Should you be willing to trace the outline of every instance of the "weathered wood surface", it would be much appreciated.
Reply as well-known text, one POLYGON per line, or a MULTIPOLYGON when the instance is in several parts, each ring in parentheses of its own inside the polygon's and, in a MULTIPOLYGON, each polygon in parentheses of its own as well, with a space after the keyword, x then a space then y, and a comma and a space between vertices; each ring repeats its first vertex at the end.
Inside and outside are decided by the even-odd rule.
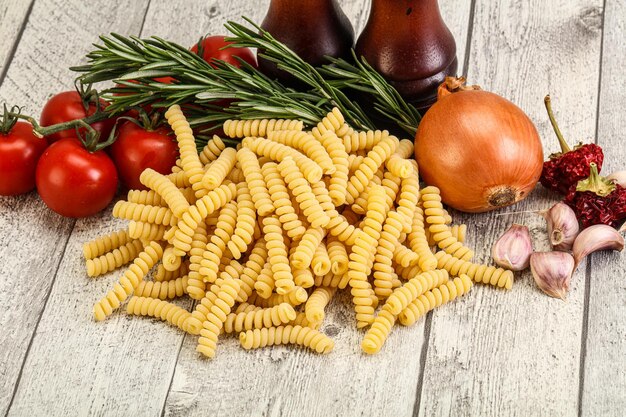
MULTIPOLYGON (((195 351, 196 340, 160 322, 116 314, 105 323, 93 323, 91 308, 117 277, 117 272, 95 280, 86 278, 81 252, 82 243, 125 224, 110 218, 110 210, 90 219, 73 222, 51 214, 34 194, 21 198, 0 198, 0 325, 0 415, 207 415, 211 416, 260 415, 268 416, 385 415, 524 416, 619 415, 626 404, 624 359, 626 328, 621 324, 626 287, 611 284, 625 273, 618 263, 619 255, 600 255, 578 270, 567 303, 545 297, 536 289, 529 273, 522 274, 510 293, 477 286, 469 296, 439 310, 413 327, 395 329, 381 354, 368 358, 359 352, 360 333, 353 328, 353 314, 343 296, 333 301, 323 331, 334 338, 337 346, 331 355, 320 356, 286 346, 251 352, 242 351, 236 338, 225 338, 214 361, 203 360, 195 351), (589 306, 587 329, 585 296, 589 306)), ((461 0, 439 2, 445 19, 456 37, 460 69, 466 61, 469 80, 508 97, 530 114, 546 144, 546 154, 557 148, 543 108, 542 95, 551 91, 561 125, 571 142, 595 136, 601 56, 603 64, 598 138, 609 154, 606 171, 619 168, 624 153, 619 141, 623 118, 619 109, 624 99, 623 38, 626 9, 623 0, 608 0, 604 14, 601 0, 544 2, 461 0), (601 54, 603 16, 605 21, 604 50, 601 54)), ((66 70, 96 42, 97 34, 113 31, 130 34, 157 35, 188 45, 203 33, 223 33, 222 23, 246 15, 259 22, 270 1, 145 0, 89 3, 36 0, 0 90, 0 101, 18 102, 35 115, 49 94, 71 87, 72 74, 66 70)), ((497 217, 490 215, 454 217, 469 224, 470 243, 485 262, 492 242, 514 220, 531 226, 537 249, 546 250, 543 221, 537 217, 497 217)), ((9 32, 2 16, 27 16, 29 2, 0 4, 0 34, 17 40, 20 25, 11 19, 9 32)), ((342 0, 343 9, 359 31, 369 14, 369 1, 342 0)), ((552 200, 540 188, 516 210, 545 208, 552 200)), ((0 43, 0 64, 12 56, 12 42, 0 43)))
POLYGON ((0 47, 0 84, 8 66, 6 65, 10 60, 17 44, 19 43, 21 32, 25 22, 29 15, 31 6, 34 0, 27 1, 19 0, 4 0, 0 6, 0 39, 2 39, 2 44, 0 47))
MULTIPOLYGON (((477 285, 469 295, 460 301, 433 312, 419 415, 424 416, 540 416, 572 416, 578 413, 579 366, 584 313, 585 267, 581 266, 573 278, 572 290, 566 302, 547 297, 536 288, 530 273, 519 274, 512 291, 505 292, 477 285)), ((470 81, 505 96, 522 108, 535 123, 543 140, 546 155, 556 150, 558 145, 548 121, 543 104, 544 94, 551 93, 562 130, 573 140, 594 137, 602 26, 602 1, 567 1, 545 2, 478 0, 475 7, 468 76, 470 81)), ((469 226, 470 246, 475 248, 479 261, 489 261, 491 245, 512 222, 528 224, 535 239, 535 250, 549 250, 545 235, 545 221, 536 215, 498 217, 491 213, 461 217, 469 226)), ((540 185, 526 202, 506 211, 548 208, 552 202, 540 185)))
MULTIPOLYGON (((585 371, 582 390, 581 415, 622 415, 626 409, 626 373, 624 369, 626 361, 626 268, 619 253, 601 253, 592 255, 589 261, 591 271, 588 280, 589 301, 588 306, 588 324, 582 354, 582 361, 585 371)), ((622 0, 607 0, 604 14, 604 26, 601 79, 598 112, 598 120, 596 142, 604 148, 606 157, 602 171, 605 175, 618 170, 623 170, 626 157, 626 149, 624 145, 624 130, 626 119, 622 108, 626 102, 626 80, 623 74, 626 63, 626 44, 624 40, 626 32, 626 2, 622 0)), ((593 136, 586 133, 581 136, 573 132, 580 139, 587 141, 592 140, 593 136)))

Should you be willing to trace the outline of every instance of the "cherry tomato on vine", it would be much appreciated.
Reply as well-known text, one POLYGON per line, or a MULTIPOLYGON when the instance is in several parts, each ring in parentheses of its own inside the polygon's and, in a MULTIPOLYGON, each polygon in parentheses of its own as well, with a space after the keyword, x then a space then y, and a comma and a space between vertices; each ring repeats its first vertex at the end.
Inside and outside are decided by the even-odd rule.
MULTIPOLYGON (((218 59, 224 61, 237 67, 240 67, 240 63, 235 57, 235 55, 251 65, 256 68, 257 64, 255 56, 249 48, 244 48, 232 47, 221 50, 220 49, 232 43, 225 41, 225 37, 217 35, 218 36, 209 36, 200 41, 203 51, 202 58, 209 63, 214 59, 218 59)), ((197 54, 199 49, 199 43, 191 47, 191 51, 197 54)))
POLYGON ((36 185, 41 198, 48 207, 59 214, 68 217, 84 217, 92 215, 104 209, 112 200, 117 190, 118 176, 114 164, 103 150, 91 152, 86 149, 80 140, 74 137, 62 139, 50 145, 41 157, 37 166, 36 175, 36 185))
MULTIPOLYGON (((88 112, 86 109, 80 94, 76 91, 66 91, 55 95, 49 99, 42 109, 40 120, 41 126, 48 126, 84 118, 92 115, 97 111, 97 107, 94 102, 89 103, 88 112)), ((106 140, 115 122, 114 118, 100 121, 90 124, 96 131, 100 133, 100 137, 106 140)), ((67 129, 47 136, 48 141, 52 143, 67 137, 76 137, 76 129, 67 129)), ((100 105, 102 109, 106 108, 109 104, 104 100, 100 98, 100 105)), ((85 130, 81 128, 81 132, 85 130)))
POLYGON ((29 123, 19 121, 11 127, 7 133, 0 132, 0 195, 6 196, 23 194, 35 189, 35 172, 38 160, 49 144, 45 139, 38 138, 33 134, 32 127, 29 123))
POLYGON ((177 143, 170 134, 170 129, 164 126, 153 129, 146 129, 131 121, 125 121, 118 130, 118 136, 115 142, 110 146, 110 153, 117 168, 121 183, 130 189, 147 189, 138 179, 145 168, 151 168, 163 174, 169 174, 178 157, 178 150, 177 143))

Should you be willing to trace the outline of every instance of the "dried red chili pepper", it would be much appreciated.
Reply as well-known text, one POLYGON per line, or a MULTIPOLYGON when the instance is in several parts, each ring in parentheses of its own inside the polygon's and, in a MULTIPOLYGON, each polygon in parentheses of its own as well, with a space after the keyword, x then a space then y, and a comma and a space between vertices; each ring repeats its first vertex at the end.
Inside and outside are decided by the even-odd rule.
POLYGON ((541 184, 545 187, 565 195, 581 180, 589 177, 590 173, 589 167, 591 163, 596 163, 599 172, 601 170, 604 157, 601 147, 595 144, 584 144, 580 143, 572 150, 565 141, 554 117, 551 107, 551 101, 549 95, 545 97, 544 102, 553 128, 561 146, 562 152, 551 154, 548 161, 544 162, 542 174, 540 180, 541 184))
POLYGON ((563 201, 573 209, 584 228, 588 227, 595 224, 605 224, 614 227, 620 226, 626 218, 626 189, 610 180, 599 175, 597 167, 595 163, 590 163, 590 175, 587 179, 579 181, 576 189, 572 189, 563 201))

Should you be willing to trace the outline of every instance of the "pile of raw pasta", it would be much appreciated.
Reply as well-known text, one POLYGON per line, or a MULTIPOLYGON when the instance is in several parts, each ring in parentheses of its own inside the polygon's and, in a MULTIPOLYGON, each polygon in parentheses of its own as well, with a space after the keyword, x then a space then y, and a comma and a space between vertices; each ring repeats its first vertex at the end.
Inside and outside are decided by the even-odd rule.
POLYGON ((165 113, 179 144, 180 158, 171 175, 164 176, 148 168, 140 178, 150 191, 129 191, 128 200, 116 203, 112 215, 130 221, 128 228, 85 244, 84 249, 89 276, 99 275, 132 262, 114 286, 94 307, 95 320, 103 320, 126 302, 127 314, 156 317, 199 337, 197 350, 207 357, 214 357, 219 337, 232 333, 238 334, 242 346, 247 349, 279 344, 299 344, 327 354, 335 343, 319 331, 325 308, 338 290, 351 291, 356 326, 367 330, 361 345, 365 353, 379 352, 396 320, 408 326, 430 310, 468 292, 474 281, 511 289, 514 277, 510 271, 469 262, 474 253, 464 245, 466 226, 450 226, 451 218, 442 206, 438 190, 433 187, 419 188, 418 166, 413 159, 413 142, 396 138, 385 131, 355 132, 347 125, 337 108, 310 131, 303 131, 303 122, 290 120, 227 121, 223 127, 227 136, 243 139, 237 149, 227 148, 216 135, 198 155, 191 128, 178 106, 173 106, 165 113), (198 301, 191 313, 166 300, 186 295, 198 301), (154 267, 153 280, 147 277, 154 267))

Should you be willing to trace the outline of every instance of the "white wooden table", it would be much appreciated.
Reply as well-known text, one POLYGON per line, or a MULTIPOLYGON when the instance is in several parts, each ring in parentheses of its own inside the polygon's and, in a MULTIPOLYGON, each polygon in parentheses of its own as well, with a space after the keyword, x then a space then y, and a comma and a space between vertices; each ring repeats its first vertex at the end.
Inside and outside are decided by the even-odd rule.
MULTIPOLYGON (((118 314, 98 325, 92 319, 92 305, 116 278, 115 272, 97 280, 86 278, 81 251, 82 242, 122 226, 106 212, 92 218, 73 221, 50 212, 33 192, 25 196, 0 199, 0 415, 17 416, 131 415, 162 416, 617 416, 626 415, 626 258, 615 254, 595 254, 579 267, 566 303, 540 294, 528 272, 520 275, 510 293, 478 285, 469 296, 435 311, 411 328, 396 328, 381 353, 372 357, 361 354, 359 344, 362 333, 356 330, 346 299, 335 300, 322 330, 336 340, 336 349, 324 357, 291 346, 244 352, 233 338, 222 342, 216 360, 203 360, 195 351, 195 340, 160 322, 118 314)), ((459 63, 470 81, 505 96, 523 108, 535 122, 544 141, 546 155, 558 148, 541 103, 545 93, 552 93, 558 118, 569 142, 594 140, 606 149, 606 172, 625 168, 624 121, 626 49, 626 0, 441 0, 440 5, 445 19, 457 39, 459 63)), ((246 15, 260 22, 269 1, 223 0, 0 0, 0 101, 20 105, 36 117, 45 100, 55 92, 71 89, 74 75, 67 68, 78 63, 100 33, 113 32, 145 36, 158 35, 189 46, 203 33, 223 33, 222 23, 246 15)), ((469 242, 480 261, 489 261, 490 247, 498 235, 514 220, 530 226, 538 250, 548 250, 543 221, 539 216, 497 217, 492 214, 467 216, 454 213, 455 220, 469 224, 469 242)), ((343 8, 359 32, 369 13, 369 1, 343 0, 343 8)), ((517 210, 543 209, 556 200, 539 187, 517 210)))

